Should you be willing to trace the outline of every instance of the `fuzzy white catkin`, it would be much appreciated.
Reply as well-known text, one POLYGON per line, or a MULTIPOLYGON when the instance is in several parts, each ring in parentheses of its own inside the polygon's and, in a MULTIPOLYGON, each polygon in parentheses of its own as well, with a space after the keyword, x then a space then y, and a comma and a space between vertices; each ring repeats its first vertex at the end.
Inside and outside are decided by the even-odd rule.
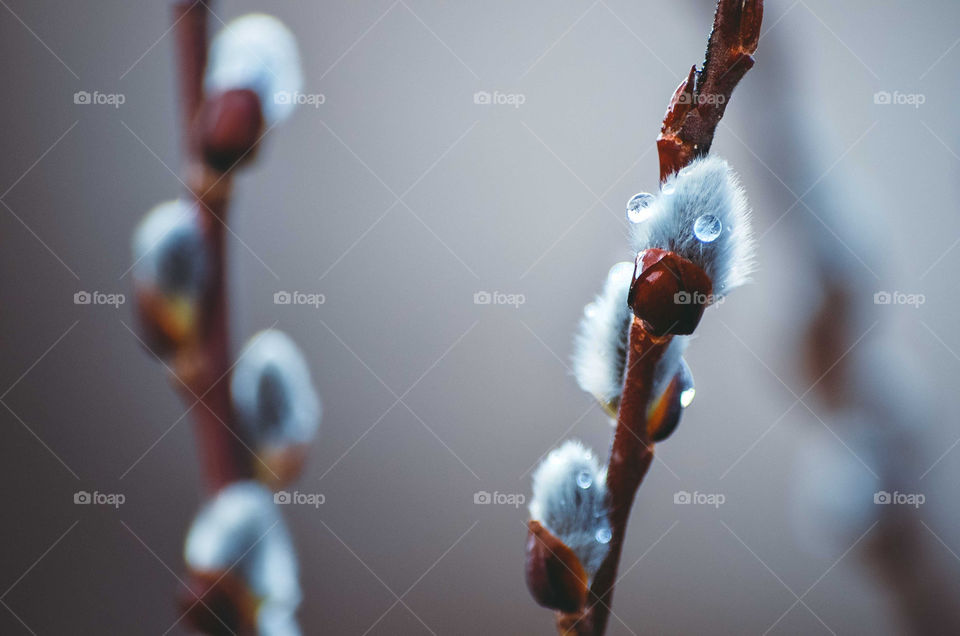
POLYGON ((132 247, 134 261, 133 278, 139 285, 149 287, 170 296, 179 295, 196 298, 202 292, 209 272, 208 258, 202 233, 197 216, 189 202, 179 199, 163 203, 153 208, 140 223, 134 233, 132 247))
POLYGON ((241 578, 260 603, 258 621, 276 625, 278 629, 258 633, 283 634, 295 634, 300 632, 280 630, 280 626, 296 625, 294 616, 301 599, 297 564, 291 538, 269 490, 257 482, 245 481, 230 484, 218 492, 199 511, 188 533, 185 545, 185 561, 191 569, 198 572, 222 572, 228 569, 241 578))
POLYGON ((750 224, 750 213, 745 194, 736 176, 725 160, 715 156, 708 156, 695 161, 668 179, 649 207, 649 217, 645 220, 631 225, 630 234, 632 247, 638 252, 652 247, 672 251, 700 266, 713 281, 713 294, 720 298, 734 288, 746 282, 753 268, 754 241, 750 224), (708 243, 698 239, 694 231, 696 220, 705 215, 711 215, 719 219, 722 228, 718 237, 708 243))
POLYGON ((609 271, 603 289, 593 302, 586 307, 574 341, 573 366, 575 377, 580 388, 604 402, 609 403, 619 398, 622 390, 630 322, 633 314, 626 301, 633 275, 633 263, 622 262, 614 265, 609 271))
MULTIPOLYGON (((607 404, 619 399, 622 393, 629 338, 629 330, 633 314, 627 303, 627 297, 632 279, 634 264, 622 261, 610 269, 603 289, 593 302, 586 308, 574 341, 573 366, 574 374, 580 388, 607 404)), ((658 396, 679 370, 683 354, 690 340, 690 336, 675 336, 657 365, 655 370, 652 394, 658 396)))
POLYGON ((295 37, 283 23, 275 17, 260 13, 251 13, 235 19, 226 24, 212 41, 205 80, 205 88, 208 93, 242 88, 252 90, 259 96, 265 117, 269 126, 291 115, 296 103, 296 95, 302 90, 303 80, 300 58, 295 37))
POLYGON ((316 434, 320 422, 322 406, 313 386, 308 365, 299 348, 288 335, 278 330, 268 329, 255 334, 239 358, 231 377, 231 393, 236 414, 248 437, 258 445, 275 447, 308 443, 316 434))
POLYGON ((533 494, 529 508, 531 518, 539 522, 573 551, 591 578, 599 568, 608 553, 611 530, 608 515, 608 510, 605 467, 601 467, 594 455, 578 441, 570 440, 549 453, 533 474, 533 494))

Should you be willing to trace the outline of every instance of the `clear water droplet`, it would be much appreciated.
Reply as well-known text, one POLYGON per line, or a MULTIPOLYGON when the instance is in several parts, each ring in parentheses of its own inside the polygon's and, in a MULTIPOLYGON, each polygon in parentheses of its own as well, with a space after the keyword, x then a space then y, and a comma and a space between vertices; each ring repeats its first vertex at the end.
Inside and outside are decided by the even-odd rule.
POLYGON ((597 314, 598 310, 596 303, 588 303, 584 308, 584 313, 585 317, 590 318, 594 317, 597 314))
POLYGON ((686 361, 681 358, 681 367, 678 373, 678 378, 681 390, 679 400, 681 408, 687 408, 692 402, 696 394, 693 376, 691 371, 686 361))
POLYGON ((723 228, 721 220, 717 216, 710 214, 700 215, 695 221, 693 229, 696 238, 705 243, 710 243, 717 239, 720 235, 723 228))
POLYGON ((649 219, 652 214, 652 210, 650 210, 650 206, 655 198, 651 193, 640 192, 631 197, 627 204, 626 211, 626 215, 629 222, 635 224, 642 223, 649 219))
POLYGON ((675 184, 672 180, 662 186, 661 191, 664 195, 672 195, 675 191, 675 184))
POLYGON ((692 171, 693 170, 692 166, 687 166, 685 167, 678 172, 679 176, 684 176, 689 175, 692 171))
POLYGON ((591 473, 587 470, 583 470, 578 473, 576 479, 577 485, 582 489, 586 489, 590 488, 593 483, 593 478, 591 473))
POLYGON ((599 529, 598 529, 595 535, 595 538, 597 542, 602 544, 606 544, 610 542, 612 538, 612 531, 608 528, 604 527, 599 529))

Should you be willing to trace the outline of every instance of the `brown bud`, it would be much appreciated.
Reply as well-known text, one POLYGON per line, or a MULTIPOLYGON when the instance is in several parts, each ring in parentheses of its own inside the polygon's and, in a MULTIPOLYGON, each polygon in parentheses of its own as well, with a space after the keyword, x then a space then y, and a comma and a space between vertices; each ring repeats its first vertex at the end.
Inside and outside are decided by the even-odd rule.
POLYGON ((569 613, 576 612, 582 609, 586 602, 588 577, 579 560, 572 550, 535 520, 531 520, 528 525, 528 538, 526 548, 526 580, 528 588, 535 601, 542 606, 562 612, 569 613))
POLYGON ((256 146, 263 131, 264 121, 260 100, 256 93, 247 89, 234 89, 211 96, 204 103, 197 117, 198 134, 204 159, 212 168, 221 171, 228 170, 238 163, 252 158, 256 146))
POLYGON ((635 315, 643 321, 647 330, 654 336, 677 335, 687 335, 693 333, 701 318, 712 291, 712 282, 701 267, 673 252, 652 248, 639 253, 636 259, 633 282, 627 299, 635 315))
POLYGON ((259 448, 256 451, 260 461, 254 461, 253 466, 256 478, 262 483, 273 489, 279 489, 294 481, 301 473, 305 463, 310 446, 306 444, 293 444, 288 446, 259 448))
POLYGON ((674 431, 679 423, 683 409, 681 402, 681 395, 687 387, 682 381, 681 374, 677 373, 663 392, 649 407, 647 421, 647 431, 652 441, 659 442, 668 438, 674 431))
POLYGON ((138 288, 136 294, 139 318, 143 340, 147 348, 159 357, 164 358, 194 341, 197 336, 197 323, 196 308, 184 299, 171 299, 152 289, 138 288))

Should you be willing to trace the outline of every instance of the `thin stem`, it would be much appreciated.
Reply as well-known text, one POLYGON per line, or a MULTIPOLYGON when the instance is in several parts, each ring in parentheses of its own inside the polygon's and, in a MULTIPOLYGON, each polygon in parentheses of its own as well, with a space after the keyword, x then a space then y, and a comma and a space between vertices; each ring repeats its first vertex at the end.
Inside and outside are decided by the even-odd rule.
POLYGON ((204 300, 199 338, 189 349, 178 355, 178 371, 189 388, 184 394, 184 399, 192 405, 198 398, 200 403, 194 407, 195 426, 201 460, 208 487, 214 491, 233 481, 251 477, 253 473, 249 453, 236 430, 229 387, 230 360, 229 333, 229 309, 227 288, 225 230, 223 222, 228 206, 230 185, 227 177, 210 192, 200 190, 219 175, 201 168, 198 187, 192 188, 197 201, 197 213, 200 217, 212 269, 210 281, 204 300))
POLYGON ((608 554, 595 575, 589 593, 588 607, 576 616, 560 615, 557 622, 559 633, 583 636, 603 634, 609 617, 620 556, 633 501, 653 459, 653 443, 647 430, 647 411, 652 397, 651 392, 655 370, 672 337, 656 338, 645 330, 641 321, 635 318, 631 324, 626 378, 608 465, 607 479, 612 537, 608 554))
POLYGON ((193 131, 193 123, 203 101, 203 80, 207 58, 207 49, 208 9, 204 2, 193 0, 178 0, 172 4, 172 16, 176 38, 177 58, 181 100, 182 132, 187 154, 193 155, 197 152, 196 141, 193 131))
POLYGON ((680 84, 669 105, 657 143, 660 162, 660 178, 662 182, 696 158, 706 155, 711 148, 715 132, 735 87, 754 63, 752 56, 758 45, 763 12, 763 0, 719 0, 703 66, 698 74, 694 65, 685 81, 680 84))
POLYGON ((200 399, 193 413, 200 457, 208 488, 215 491, 232 481, 252 477, 252 462, 236 428, 229 388, 231 357, 229 341, 229 308, 226 269, 225 220, 229 204, 231 179, 203 164, 201 156, 201 133, 196 120, 204 102, 203 82, 208 48, 207 25, 208 8, 203 1, 175 1, 173 8, 180 82, 185 162, 190 193, 196 202, 196 212, 200 218, 212 272, 203 301, 198 340, 177 356, 178 371, 189 388, 183 395, 189 405, 200 399))

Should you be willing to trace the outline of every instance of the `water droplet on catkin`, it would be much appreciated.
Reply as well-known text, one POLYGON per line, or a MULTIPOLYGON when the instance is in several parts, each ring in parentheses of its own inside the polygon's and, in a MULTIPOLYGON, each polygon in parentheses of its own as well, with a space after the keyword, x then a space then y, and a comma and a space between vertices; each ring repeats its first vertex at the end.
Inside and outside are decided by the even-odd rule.
POLYGON ((610 542, 612 538, 612 531, 608 528, 604 527, 597 530, 595 536, 596 541, 602 544, 606 544, 610 542))
POLYGON ((578 486, 582 489, 588 489, 593 483, 593 478, 591 473, 587 470, 583 470, 578 473, 576 480, 578 486))
POLYGON ((721 220, 717 216, 710 214, 706 214, 698 217, 694 223, 693 231, 697 239, 705 243, 710 243, 717 239, 720 235, 723 228, 721 220))
POLYGON ((652 194, 642 192, 634 195, 627 203, 626 212, 627 219, 630 223, 637 224, 647 221, 652 215, 652 211, 650 206, 655 198, 652 194))

